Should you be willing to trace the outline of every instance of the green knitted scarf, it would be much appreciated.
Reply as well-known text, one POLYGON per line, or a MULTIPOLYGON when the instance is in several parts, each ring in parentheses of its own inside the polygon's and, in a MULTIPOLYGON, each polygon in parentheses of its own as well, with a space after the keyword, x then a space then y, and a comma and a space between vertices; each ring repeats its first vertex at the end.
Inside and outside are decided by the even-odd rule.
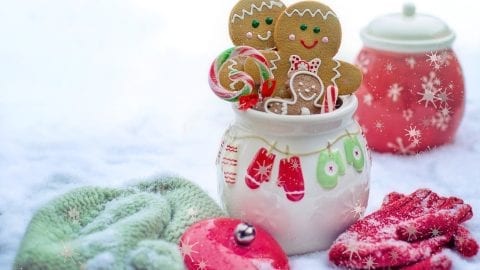
POLYGON ((177 242, 185 230, 191 225, 202 219, 225 215, 211 198, 198 187, 184 179, 172 177, 166 177, 146 182, 124 189, 85 187, 74 190, 48 203, 35 214, 28 227, 16 257, 14 269, 147 269, 183 269, 183 262, 177 246, 177 242))

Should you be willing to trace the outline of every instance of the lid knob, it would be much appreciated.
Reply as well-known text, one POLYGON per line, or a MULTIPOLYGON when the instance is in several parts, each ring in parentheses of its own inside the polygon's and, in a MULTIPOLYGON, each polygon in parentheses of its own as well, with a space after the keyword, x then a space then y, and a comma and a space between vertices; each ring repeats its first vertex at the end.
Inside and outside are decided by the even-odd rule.
POLYGON ((406 17, 413 17, 415 14, 416 8, 414 4, 412 3, 405 3, 403 6, 403 15, 406 17))

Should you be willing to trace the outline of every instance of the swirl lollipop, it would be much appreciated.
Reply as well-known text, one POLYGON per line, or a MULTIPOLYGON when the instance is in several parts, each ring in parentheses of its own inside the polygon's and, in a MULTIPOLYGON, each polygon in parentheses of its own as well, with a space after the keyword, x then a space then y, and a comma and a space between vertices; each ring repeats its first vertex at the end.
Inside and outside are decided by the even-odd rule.
POLYGON ((246 46, 238 46, 226 50, 219 55, 212 63, 209 74, 209 84, 214 93, 219 97, 230 102, 235 102, 239 101, 240 105, 240 109, 247 109, 253 106, 261 99, 271 95, 275 86, 275 81, 273 80, 273 76, 269 68, 267 59, 257 50, 252 47, 246 46), (236 57, 248 57, 254 60, 260 73, 260 85, 261 83, 260 95, 255 93, 255 82, 251 75, 244 71, 242 71, 232 68, 228 75, 230 80, 235 84, 239 82, 243 83, 243 87, 239 90, 233 90, 227 89, 220 84, 219 76, 219 72, 224 64, 230 59, 235 58, 236 57))

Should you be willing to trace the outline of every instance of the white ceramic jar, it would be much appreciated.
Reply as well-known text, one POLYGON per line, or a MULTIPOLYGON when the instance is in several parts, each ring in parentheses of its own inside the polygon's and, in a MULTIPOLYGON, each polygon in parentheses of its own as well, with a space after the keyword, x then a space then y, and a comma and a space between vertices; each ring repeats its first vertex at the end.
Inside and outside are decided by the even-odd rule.
POLYGON ((261 226, 273 235, 289 255, 298 254, 327 249, 338 235, 356 220, 363 215, 368 199, 371 162, 369 151, 359 125, 353 118, 358 103, 355 96, 343 97, 343 105, 336 111, 326 114, 296 116, 269 114, 253 110, 239 111, 235 109, 236 117, 235 121, 225 133, 217 159, 219 190, 224 207, 230 216, 261 226))

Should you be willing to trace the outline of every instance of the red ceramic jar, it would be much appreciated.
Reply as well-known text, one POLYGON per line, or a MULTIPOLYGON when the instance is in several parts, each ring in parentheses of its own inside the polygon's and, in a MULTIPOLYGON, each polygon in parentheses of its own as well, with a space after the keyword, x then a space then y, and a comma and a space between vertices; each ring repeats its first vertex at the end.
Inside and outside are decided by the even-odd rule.
POLYGON ((403 154, 414 154, 452 141, 462 118, 464 110, 464 82, 461 68, 456 56, 451 48, 455 35, 441 20, 427 15, 415 14, 414 6, 406 5, 402 14, 393 14, 375 19, 363 30, 361 35, 365 45, 356 59, 364 74, 362 85, 356 94, 359 100, 359 107, 357 111, 358 120, 363 129, 370 147, 376 151, 403 154))

